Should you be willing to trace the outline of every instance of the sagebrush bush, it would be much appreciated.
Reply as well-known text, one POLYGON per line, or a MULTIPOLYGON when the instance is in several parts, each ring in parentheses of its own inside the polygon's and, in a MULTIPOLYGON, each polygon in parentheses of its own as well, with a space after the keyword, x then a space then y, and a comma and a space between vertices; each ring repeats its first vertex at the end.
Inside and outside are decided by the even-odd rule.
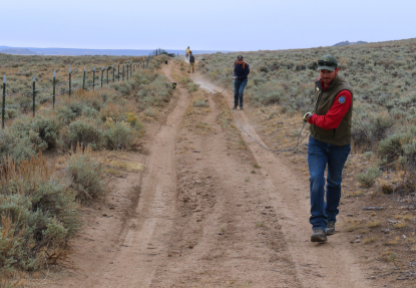
POLYGON ((75 234, 80 224, 78 216, 78 205, 75 199, 76 193, 64 183, 49 172, 46 162, 41 154, 28 160, 22 160, 17 167, 13 160, 3 164, 4 169, 1 176, 0 211, 1 220, 0 247, 0 261, 2 269, 10 270, 16 268, 30 271, 43 267, 47 261, 47 251, 60 247, 64 247, 69 238, 75 234))
POLYGON ((13 127, 8 127, 0 133, 0 162, 3 162, 4 157, 12 159, 16 162, 19 162, 24 159, 29 159, 36 154, 33 143, 27 134, 22 134, 17 130, 13 129, 13 127))
POLYGON ((374 184, 376 179, 382 175, 382 173, 379 168, 380 167, 370 167, 366 172, 358 174, 356 177, 356 179, 361 185, 366 187, 370 187, 374 184))
POLYGON ((87 147, 84 149, 78 146, 77 153, 75 153, 68 159, 67 168, 69 174, 72 180, 72 186, 77 192, 77 198, 84 202, 99 198, 99 197, 103 196, 106 190, 106 185, 104 181, 104 175, 105 177, 103 166, 101 162, 95 158, 91 150, 87 147))
POLYGON ((186 85, 188 89, 188 90, 190 93, 198 91, 200 85, 193 83, 195 82, 189 82, 191 83, 187 83, 186 85))
POLYGON ((122 149, 129 150, 134 143, 137 136, 137 132, 133 129, 129 123, 125 122, 117 122, 111 127, 105 131, 104 136, 105 138, 106 148, 112 150, 117 150, 122 149))
POLYGON ((56 118, 55 113, 49 113, 46 115, 41 115, 34 119, 30 117, 26 117, 16 120, 11 128, 14 132, 22 136, 25 135, 29 136, 34 148, 39 151, 44 151, 48 149, 52 149, 62 145, 59 132, 64 124, 60 119, 56 118))
POLYGON ((90 146, 93 150, 97 150, 103 147, 104 141, 104 134, 102 130, 98 126, 97 122, 90 118, 82 118, 84 119, 77 120, 71 123, 68 128, 69 132, 69 138, 70 144, 74 146, 78 144, 78 143, 84 146, 90 146))
POLYGON ((208 100, 202 99, 197 99, 199 100, 194 100, 193 102, 193 106, 196 107, 209 107, 209 105, 208 100))

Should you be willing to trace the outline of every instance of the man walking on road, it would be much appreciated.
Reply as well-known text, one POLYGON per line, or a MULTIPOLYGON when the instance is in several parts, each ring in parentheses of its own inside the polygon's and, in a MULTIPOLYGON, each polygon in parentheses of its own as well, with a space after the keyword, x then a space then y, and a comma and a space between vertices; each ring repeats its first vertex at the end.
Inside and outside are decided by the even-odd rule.
POLYGON ((235 61, 234 74, 234 105, 233 109, 235 110, 238 106, 239 105, 240 106, 240 110, 243 110, 243 93, 248 80, 247 76, 250 72, 250 71, 248 63, 244 62, 243 57, 244 56, 238 55, 236 63, 235 61))
POLYGON ((194 68, 195 64, 195 58, 193 54, 192 55, 192 51, 190 51, 189 58, 189 64, 188 73, 192 73, 190 72, 194 73, 195 67, 194 68))
POLYGON ((337 75, 339 71, 338 63, 335 57, 331 55, 325 55, 318 62, 318 70, 320 75, 315 83, 315 107, 313 112, 309 112, 304 115, 303 120, 311 124, 310 129, 311 136, 309 140, 308 149, 308 161, 310 173, 310 189, 311 211, 310 223, 312 224, 313 233, 311 237, 312 242, 323 243, 327 241, 327 236, 335 234, 336 217, 339 212, 338 208, 340 203, 341 195, 341 185, 343 168, 351 149, 351 121, 353 109, 353 89, 348 83, 337 75), (328 168, 327 174, 326 195, 326 203, 325 200, 325 182, 324 173, 327 166, 328 168))

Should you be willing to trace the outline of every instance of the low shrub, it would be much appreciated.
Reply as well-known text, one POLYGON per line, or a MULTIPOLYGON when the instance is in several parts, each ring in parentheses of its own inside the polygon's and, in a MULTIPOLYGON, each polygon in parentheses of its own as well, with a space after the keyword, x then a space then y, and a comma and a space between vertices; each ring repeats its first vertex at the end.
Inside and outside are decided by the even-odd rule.
POLYGON ((60 180, 52 177, 45 160, 41 154, 28 160, 22 160, 18 166, 12 161, 5 162, 1 177, 0 210, 1 221, 0 246, 0 262, 3 270, 11 271, 15 268, 30 271, 43 267, 48 262, 48 252, 60 247, 64 247, 70 237, 74 235, 80 225, 77 202, 75 200, 76 193, 60 180))
POLYGON ((106 146, 107 149, 114 150, 124 149, 129 150, 134 143, 136 136, 136 131, 132 128, 130 124, 126 122, 117 122, 108 129, 106 130, 104 134, 106 146))
POLYGON ((0 133, 0 163, 2 163, 5 157, 12 159, 17 163, 24 159, 29 159, 36 154, 33 146, 34 146, 28 134, 22 134, 17 130, 12 127, 8 127, 0 133))
POLYGON ((106 190, 106 185, 104 181, 104 172, 102 163, 94 158, 94 156, 89 146, 84 149, 78 146, 77 153, 74 153, 68 160, 67 170, 72 180, 71 187, 77 191, 77 198, 84 202, 99 198, 99 197, 103 196, 106 190))
POLYGON ((191 83, 187 83, 186 85, 188 89, 188 90, 190 93, 198 91, 200 85, 197 84, 193 82, 189 82, 191 83))
POLYGON ((69 132, 68 141, 69 139, 71 145, 76 146, 78 143, 83 145, 83 147, 90 146, 94 150, 98 150, 103 146, 104 142, 104 135, 100 128, 98 127, 98 123, 92 119, 88 118, 82 118, 71 123, 68 128, 69 132))
POLYGON ((197 99, 199 100, 194 100, 193 102, 193 106, 196 107, 209 107, 209 105, 208 100, 202 99, 197 99))
POLYGON ((370 187, 374 184, 376 179, 382 175, 382 173, 379 168, 380 167, 370 167, 366 172, 358 174, 356 177, 356 179, 362 186, 366 187, 370 187))

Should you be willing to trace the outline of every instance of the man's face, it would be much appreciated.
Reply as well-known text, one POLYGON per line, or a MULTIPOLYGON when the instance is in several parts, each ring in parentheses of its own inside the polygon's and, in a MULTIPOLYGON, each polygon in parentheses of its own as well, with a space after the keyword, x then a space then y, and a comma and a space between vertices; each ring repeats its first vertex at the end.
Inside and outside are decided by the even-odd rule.
POLYGON ((334 71, 324 70, 319 70, 320 76, 322 81, 325 86, 327 86, 331 85, 339 71, 339 70, 338 66, 334 71))

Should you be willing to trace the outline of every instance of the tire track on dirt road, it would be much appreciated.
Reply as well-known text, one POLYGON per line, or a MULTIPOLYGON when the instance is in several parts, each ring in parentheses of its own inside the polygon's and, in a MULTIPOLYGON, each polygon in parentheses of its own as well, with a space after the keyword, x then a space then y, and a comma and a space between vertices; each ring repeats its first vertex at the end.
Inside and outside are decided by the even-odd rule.
MULTIPOLYGON (((339 234, 330 237, 328 243, 324 245, 315 244, 310 242, 311 227, 308 222, 309 216, 309 183, 303 180, 299 180, 299 176, 294 172, 275 154, 263 149, 242 132, 245 141, 260 166, 264 169, 266 177, 265 185, 274 188, 262 190, 270 196, 271 203, 279 217, 291 257, 294 261, 298 277, 305 288, 340 287, 351 288, 374 287, 373 283, 366 279, 358 260, 339 234)), ((240 121, 245 130, 261 143, 265 145, 250 122, 244 111, 236 111, 240 121)), ((192 77, 195 83, 213 93, 224 89, 214 84, 201 75, 197 74, 192 77)), ((223 94, 227 101, 230 110, 233 105, 233 96, 230 91, 225 91, 223 94)))
MULTIPOLYGON (((120 253, 114 258, 112 270, 104 276, 94 287, 149 287, 156 271, 156 267, 160 266, 167 253, 164 239, 171 229, 172 223, 172 216, 175 212, 177 192, 176 183, 175 143, 176 133, 179 128, 189 100, 180 92, 176 106, 167 118, 165 125, 163 125, 155 136, 150 149, 150 153, 145 164, 145 172, 141 189, 140 199, 136 211, 137 217, 130 219, 124 234, 120 235, 121 249, 120 253)), ((164 73, 171 79, 171 65, 163 67, 164 73)))
POLYGON ((169 257, 157 271, 150 287, 194 287, 217 288, 221 287, 292 288, 301 288, 293 263, 288 254, 280 225, 273 208, 269 204, 269 197, 260 191, 271 188, 263 184, 264 176, 255 171, 255 161, 251 153, 242 145, 239 131, 229 124, 229 111, 223 99, 209 93, 196 92, 186 97, 193 97, 177 136, 178 205, 171 235, 167 241, 169 245, 169 257), (201 102, 207 103, 201 107, 197 104, 201 102))

